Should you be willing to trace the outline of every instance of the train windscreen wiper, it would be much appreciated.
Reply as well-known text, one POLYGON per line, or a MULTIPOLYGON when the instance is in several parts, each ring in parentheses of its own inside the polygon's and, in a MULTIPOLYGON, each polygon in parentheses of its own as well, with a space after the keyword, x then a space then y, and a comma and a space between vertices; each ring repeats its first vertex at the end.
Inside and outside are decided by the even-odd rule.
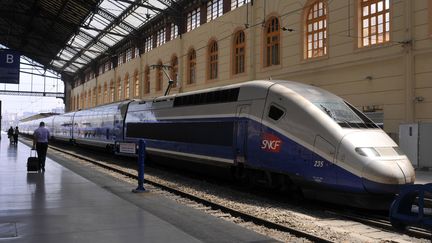
POLYGON ((320 105, 322 108, 327 114, 328 115, 332 118, 334 119, 334 118, 330 110, 321 104, 320 105))

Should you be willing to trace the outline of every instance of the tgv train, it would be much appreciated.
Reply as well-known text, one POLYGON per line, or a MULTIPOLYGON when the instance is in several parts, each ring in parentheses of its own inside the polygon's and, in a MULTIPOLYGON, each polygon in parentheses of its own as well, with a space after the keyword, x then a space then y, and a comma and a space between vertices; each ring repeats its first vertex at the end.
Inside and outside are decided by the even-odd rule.
MULTIPOLYGON (((408 159, 389 136, 362 113, 341 98, 317 87, 288 81, 270 81, 260 80, 203 90, 160 97, 150 100, 136 100, 109 104, 43 119, 51 131, 52 137, 57 140, 70 141, 77 144, 103 147, 113 149, 120 143, 137 143, 140 138, 145 140, 148 154, 175 158, 179 161, 189 161, 230 168, 234 177, 275 187, 297 188, 307 197, 357 206, 363 206, 372 199, 395 195, 401 185, 414 183, 415 177, 414 169, 408 159)), ((21 131, 31 134, 41 120, 34 120, 19 124, 21 131)))

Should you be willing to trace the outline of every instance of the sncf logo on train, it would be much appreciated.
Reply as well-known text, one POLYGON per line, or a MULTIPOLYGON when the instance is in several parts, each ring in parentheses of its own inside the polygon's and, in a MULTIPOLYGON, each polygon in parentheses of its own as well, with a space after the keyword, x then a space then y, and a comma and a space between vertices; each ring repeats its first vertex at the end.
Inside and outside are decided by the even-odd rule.
POLYGON ((281 139, 274 135, 269 133, 265 133, 262 137, 261 149, 267 152, 272 152, 276 153, 280 152, 281 147, 282 143, 281 139))

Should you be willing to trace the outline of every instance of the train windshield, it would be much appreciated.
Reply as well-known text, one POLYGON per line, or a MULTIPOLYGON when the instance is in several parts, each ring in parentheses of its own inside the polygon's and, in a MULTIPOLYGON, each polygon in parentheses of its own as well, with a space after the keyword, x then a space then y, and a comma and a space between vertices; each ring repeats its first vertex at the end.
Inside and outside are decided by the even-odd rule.
POLYGON ((312 103, 321 110, 338 123, 341 127, 350 128, 380 128, 365 115, 350 104, 346 102, 341 98, 329 92, 319 88, 296 83, 286 83, 287 87, 292 90, 301 95, 312 103))
POLYGON ((315 105, 323 111, 329 116, 337 122, 341 127, 356 128, 378 128, 378 126, 363 114, 348 103, 341 101, 332 100, 328 102, 314 102, 315 105))

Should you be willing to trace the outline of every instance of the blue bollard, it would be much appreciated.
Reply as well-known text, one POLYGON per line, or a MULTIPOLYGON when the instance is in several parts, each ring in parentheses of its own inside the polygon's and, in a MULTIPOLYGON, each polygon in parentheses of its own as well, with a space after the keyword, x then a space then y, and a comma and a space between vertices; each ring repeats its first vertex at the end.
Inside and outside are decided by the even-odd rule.
POLYGON ((432 192, 432 183, 427 184, 421 184, 407 185, 403 186, 399 194, 392 204, 389 211, 389 215, 390 221, 393 227, 400 231, 405 231, 408 226, 414 226, 422 228, 431 231, 432 229, 432 220, 431 207, 430 203, 432 192))
POLYGON ((146 191, 143 185, 144 183, 144 171, 145 155, 146 145, 144 140, 142 139, 139 140, 138 149, 138 186, 137 188, 132 190, 132 192, 137 193, 146 191))

